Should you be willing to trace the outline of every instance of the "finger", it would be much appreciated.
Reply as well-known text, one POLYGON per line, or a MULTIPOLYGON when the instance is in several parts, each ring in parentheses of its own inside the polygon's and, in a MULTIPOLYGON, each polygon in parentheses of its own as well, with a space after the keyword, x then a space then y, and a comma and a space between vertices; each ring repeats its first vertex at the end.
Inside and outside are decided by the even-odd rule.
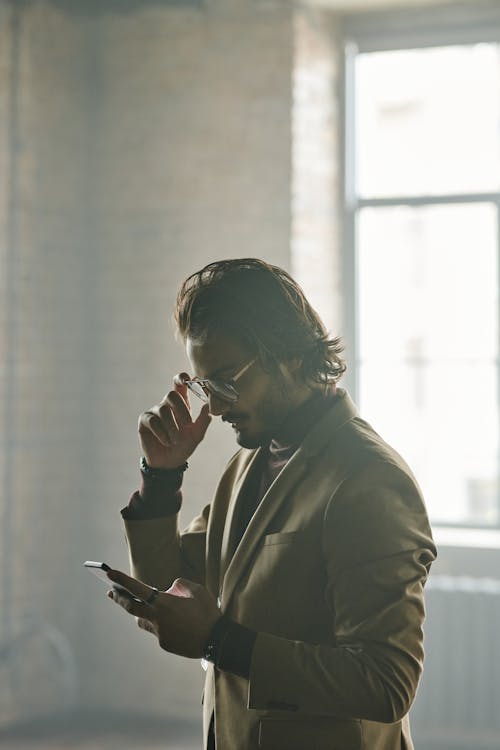
POLYGON ((122 586, 134 596, 145 602, 152 594, 154 590, 153 587, 149 586, 141 581, 128 575, 121 571, 113 569, 107 571, 107 576, 112 582, 122 586))
POLYGON ((165 398, 166 402, 172 411, 179 427, 188 425, 193 422, 190 410, 179 392, 175 391, 170 391, 165 398))
POLYGON ((141 414, 139 418, 139 424, 138 426, 139 434, 144 435, 150 432, 164 447, 169 447, 171 444, 168 433, 164 427, 162 420, 152 409, 141 414))
POLYGON ((171 445, 176 445, 179 440, 179 429, 178 424, 169 404, 163 401, 158 408, 159 419, 161 420, 161 428, 166 435, 171 445))
POLYGON ((131 597, 114 589, 108 591, 108 597, 124 609, 125 611, 134 616, 142 618, 146 618, 148 611, 151 613, 151 609, 145 604, 137 601, 131 597))
POLYGON ((182 397, 188 406, 189 405, 188 388, 185 384, 185 381, 191 379, 188 373, 184 372, 180 372, 174 376, 174 388, 182 397))
POLYGON ((154 627, 150 621, 144 618, 138 617, 137 620, 138 627, 152 634, 156 634, 154 627))

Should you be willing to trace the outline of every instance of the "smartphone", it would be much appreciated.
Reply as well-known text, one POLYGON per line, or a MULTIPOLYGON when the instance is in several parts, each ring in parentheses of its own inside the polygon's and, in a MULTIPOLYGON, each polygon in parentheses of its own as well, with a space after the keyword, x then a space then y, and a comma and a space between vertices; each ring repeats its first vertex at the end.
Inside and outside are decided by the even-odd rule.
POLYGON ((107 572, 113 569, 107 564, 103 562, 91 561, 86 561, 83 566, 93 573, 101 580, 107 584, 111 588, 115 589, 115 590, 139 603, 144 603, 144 601, 135 595, 123 586, 111 581, 107 576, 107 572))

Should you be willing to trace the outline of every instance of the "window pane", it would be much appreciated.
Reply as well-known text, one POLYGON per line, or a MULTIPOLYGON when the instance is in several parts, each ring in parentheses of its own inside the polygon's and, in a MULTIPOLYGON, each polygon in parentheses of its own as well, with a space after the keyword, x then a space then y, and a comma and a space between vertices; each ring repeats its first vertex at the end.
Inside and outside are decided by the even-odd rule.
POLYGON ((360 378, 360 405, 364 414, 389 442, 393 443, 410 463, 422 486, 433 520, 482 524, 499 523, 497 486, 499 449, 497 360, 498 354, 498 288, 496 208, 489 204, 365 209, 359 214, 358 299, 360 378))
POLYGON ((499 190, 500 183, 500 46, 493 43, 412 50, 403 50, 361 54, 356 57, 356 155, 358 167, 357 182, 359 195, 367 197, 481 192, 499 190))

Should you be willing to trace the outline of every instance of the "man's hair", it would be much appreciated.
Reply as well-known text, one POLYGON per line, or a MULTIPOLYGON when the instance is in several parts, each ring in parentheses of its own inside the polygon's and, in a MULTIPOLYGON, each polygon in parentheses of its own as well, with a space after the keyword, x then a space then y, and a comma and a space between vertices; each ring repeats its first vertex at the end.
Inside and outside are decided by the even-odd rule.
POLYGON ((174 316, 179 331, 184 340, 188 337, 203 341, 209 336, 223 334, 233 337, 258 356, 263 366, 270 371, 277 370, 280 363, 296 358, 302 361, 300 373, 304 381, 323 383, 339 379, 347 367, 340 355, 343 350, 341 338, 330 338, 322 321, 307 300, 302 290, 287 272, 278 267, 253 257, 212 262, 185 280, 178 292, 174 316))

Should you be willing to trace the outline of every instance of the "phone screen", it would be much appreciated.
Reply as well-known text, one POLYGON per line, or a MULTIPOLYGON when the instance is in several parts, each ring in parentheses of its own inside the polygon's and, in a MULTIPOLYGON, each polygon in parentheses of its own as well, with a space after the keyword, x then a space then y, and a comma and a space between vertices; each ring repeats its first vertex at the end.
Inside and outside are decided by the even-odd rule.
POLYGON ((144 603, 144 601, 136 596, 124 587, 110 580, 107 576, 107 571, 112 569, 109 565, 103 562, 93 561, 86 561, 84 565, 87 569, 110 587, 139 603, 144 603))

